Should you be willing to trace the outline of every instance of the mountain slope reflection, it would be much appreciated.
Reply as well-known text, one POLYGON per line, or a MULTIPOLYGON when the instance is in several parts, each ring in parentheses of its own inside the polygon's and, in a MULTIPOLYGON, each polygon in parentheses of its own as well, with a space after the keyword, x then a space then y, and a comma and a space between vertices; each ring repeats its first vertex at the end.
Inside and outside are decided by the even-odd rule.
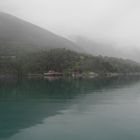
MULTIPOLYGON (((0 82, 0 134, 0 138, 7 138, 19 132, 21 129, 28 128, 35 125, 43 122, 43 120, 49 117, 54 116, 60 113, 63 113, 60 111, 67 109, 72 105, 73 105, 73 101, 76 102, 76 99, 84 98, 88 96, 89 94, 93 94, 98 92, 104 94, 107 92, 101 92, 107 90, 112 90, 119 87, 119 88, 123 88, 123 87, 132 85, 137 83, 140 79, 139 77, 115 77, 117 78, 99 79, 86 79, 82 80, 63 79, 52 81, 51 82, 46 80, 29 80, 15 81, 11 80, 11 81, 0 82)), ((94 104, 98 104, 99 100, 95 100, 97 101, 92 103, 94 104)))

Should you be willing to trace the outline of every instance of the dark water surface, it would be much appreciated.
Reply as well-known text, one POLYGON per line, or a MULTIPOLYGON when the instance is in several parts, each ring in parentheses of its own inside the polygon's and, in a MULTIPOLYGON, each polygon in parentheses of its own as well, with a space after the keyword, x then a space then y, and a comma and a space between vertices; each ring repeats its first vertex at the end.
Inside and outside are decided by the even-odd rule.
POLYGON ((46 80, 1 80, 0 83, 0 140, 140 140, 140 77, 115 77, 117 78, 99 79, 78 79, 74 80, 70 79, 61 79, 52 81, 46 80))

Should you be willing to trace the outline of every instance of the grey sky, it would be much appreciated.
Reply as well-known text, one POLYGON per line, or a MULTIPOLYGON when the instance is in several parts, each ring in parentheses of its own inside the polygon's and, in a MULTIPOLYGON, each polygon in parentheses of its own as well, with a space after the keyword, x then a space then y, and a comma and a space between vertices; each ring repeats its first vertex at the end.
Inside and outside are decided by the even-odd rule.
POLYGON ((139 46, 140 44, 140 1, 138 0, 0 0, 0 7, 1 11, 4 11, 12 14, 31 22, 47 29, 61 35, 65 36, 73 34, 78 34, 85 35, 96 40, 102 40, 116 43, 120 45, 139 46))

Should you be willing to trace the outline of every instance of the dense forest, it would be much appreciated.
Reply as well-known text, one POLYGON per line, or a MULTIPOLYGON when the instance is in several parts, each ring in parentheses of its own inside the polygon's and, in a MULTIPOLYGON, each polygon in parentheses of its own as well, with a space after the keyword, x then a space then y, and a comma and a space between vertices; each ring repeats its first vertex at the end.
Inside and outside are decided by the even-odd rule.
POLYGON ((17 55, 1 55, 0 60, 0 74, 9 74, 21 76, 31 73, 34 74, 44 74, 42 73, 47 72, 50 70, 52 70, 65 73, 70 73, 75 70, 79 70, 82 72, 94 72, 99 74, 112 73, 129 73, 140 72, 140 64, 130 60, 121 59, 112 57, 94 56, 86 54, 80 53, 65 49, 53 49, 49 50, 42 50, 35 52, 30 52, 21 54, 23 55, 17 53, 17 55))

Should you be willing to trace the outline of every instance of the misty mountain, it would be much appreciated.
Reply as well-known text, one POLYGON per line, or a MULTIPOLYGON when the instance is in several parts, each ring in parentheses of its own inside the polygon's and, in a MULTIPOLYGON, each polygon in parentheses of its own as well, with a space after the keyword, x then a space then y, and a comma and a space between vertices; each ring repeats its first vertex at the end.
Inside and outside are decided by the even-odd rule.
POLYGON ((140 62, 140 52, 137 48, 136 50, 133 46, 128 48, 133 48, 128 50, 123 49, 119 49, 114 45, 107 44, 94 41, 82 36, 74 36, 70 37, 70 40, 67 39, 57 35, 47 30, 28 22, 6 13, 0 12, 0 54, 1 56, 6 55, 25 54, 28 52, 32 52, 40 50, 52 49, 59 48, 64 48, 75 51, 80 52, 88 53, 94 55, 101 55, 105 56, 127 58, 135 60, 140 62))
POLYGON ((121 57, 122 55, 119 49, 116 48, 109 44, 101 43, 94 41, 82 36, 71 36, 70 39, 75 43, 83 48, 86 52, 91 54, 93 55, 97 55, 110 56, 121 57))
POLYGON ((86 38, 88 37, 80 36, 69 36, 70 40, 71 40, 76 44, 80 46, 84 51, 88 53, 96 56, 100 55, 104 56, 115 57, 120 58, 131 59, 135 61, 140 62, 140 49, 139 51, 138 47, 133 46, 129 46, 125 47, 126 46, 119 47, 115 44, 109 43, 99 42, 86 38))
POLYGON ((80 49, 74 43, 64 38, 54 34, 44 29, 25 21, 18 18, 14 16, 4 13, 1 12, 0 15, 0 54, 4 54, 5 55, 8 53, 12 54, 12 52, 17 53, 22 50, 27 51, 31 51, 40 49, 47 49, 62 48, 66 48, 72 50, 78 51, 80 49))

